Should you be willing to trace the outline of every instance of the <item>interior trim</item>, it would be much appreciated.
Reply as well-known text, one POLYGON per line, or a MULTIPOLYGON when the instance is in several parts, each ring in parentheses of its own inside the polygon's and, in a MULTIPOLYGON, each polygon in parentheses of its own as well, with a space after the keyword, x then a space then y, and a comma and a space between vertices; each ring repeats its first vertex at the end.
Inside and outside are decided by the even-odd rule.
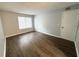
POLYGON ((6 38, 18 35, 25 33, 31 32, 35 30, 30 30, 32 31, 29 31, 18 33, 6 36, 6 38))
POLYGON ((78 58, 79 56, 79 55, 77 47, 76 42, 75 43, 74 41, 76 50, 77 56, 78 58))
MULTIPOLYGON (((60 37, 62 36, 57 36, 49 33, 38 31, 36 32, 40 32, 44 34, 45 34, 56 37, 67 40, 67 39, 60 37)), ((69 40, 67 41, 71 41, 73 42, 75 41, 69 40)))

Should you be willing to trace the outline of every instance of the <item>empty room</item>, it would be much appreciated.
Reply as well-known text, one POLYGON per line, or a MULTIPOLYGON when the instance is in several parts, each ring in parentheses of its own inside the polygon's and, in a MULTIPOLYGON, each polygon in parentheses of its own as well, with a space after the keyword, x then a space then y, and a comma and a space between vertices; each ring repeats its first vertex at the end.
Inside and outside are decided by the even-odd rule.
POLYGON ((0 2, 0 57, 78 57, 79 55, 79 3, 77 2, 0 2))

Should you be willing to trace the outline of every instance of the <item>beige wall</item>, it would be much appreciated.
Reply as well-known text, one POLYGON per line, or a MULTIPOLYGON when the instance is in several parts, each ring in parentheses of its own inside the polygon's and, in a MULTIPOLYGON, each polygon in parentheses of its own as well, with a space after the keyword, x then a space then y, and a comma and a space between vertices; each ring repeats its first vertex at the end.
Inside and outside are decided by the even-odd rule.
POLYGON ((22 31, 19 30, 18 21, 18 16, 26 16, 34 18, 33 17, 35 16, 31 15, 19 14, 17 13, 5 11, 1 11, 2 21, 3 23, 4 33, 6 37, 12 36, 18 34, 23 33, 34 30, 32 29, 27 28, 29 29, 20 30, 22 31))
POLYGON ((60 29, 61 21, 62 11, 60 10, 56 10, 58 11, 53 11, 46 13, 45 13, 35 16, 35 25, 36 31, 37 31, 48 34, 58 36, 60 36, 60 29))

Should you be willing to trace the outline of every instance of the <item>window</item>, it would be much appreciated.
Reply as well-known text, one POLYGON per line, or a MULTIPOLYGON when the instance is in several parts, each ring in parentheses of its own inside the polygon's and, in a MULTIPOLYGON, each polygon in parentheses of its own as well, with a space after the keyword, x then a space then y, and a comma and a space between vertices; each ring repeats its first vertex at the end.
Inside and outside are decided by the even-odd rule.
POLYGON ((21 29, 32 28, 32 18, 30 17, 18 17, 19 29, 21 29))

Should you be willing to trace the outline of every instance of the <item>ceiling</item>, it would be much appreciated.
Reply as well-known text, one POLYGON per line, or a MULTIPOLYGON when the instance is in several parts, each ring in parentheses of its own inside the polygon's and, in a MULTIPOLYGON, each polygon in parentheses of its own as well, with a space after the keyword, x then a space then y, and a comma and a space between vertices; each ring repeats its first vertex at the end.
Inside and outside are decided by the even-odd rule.
POLYGON ((75 4, 79 4, 75 2, 0 2, 0 10, 12 11, 15 12, 19 13, 32 14, 37 14, 41 13, 45 11, 46 11, 50 10, 48 11, 53 10, 69 7, 68 6, 75 4))

